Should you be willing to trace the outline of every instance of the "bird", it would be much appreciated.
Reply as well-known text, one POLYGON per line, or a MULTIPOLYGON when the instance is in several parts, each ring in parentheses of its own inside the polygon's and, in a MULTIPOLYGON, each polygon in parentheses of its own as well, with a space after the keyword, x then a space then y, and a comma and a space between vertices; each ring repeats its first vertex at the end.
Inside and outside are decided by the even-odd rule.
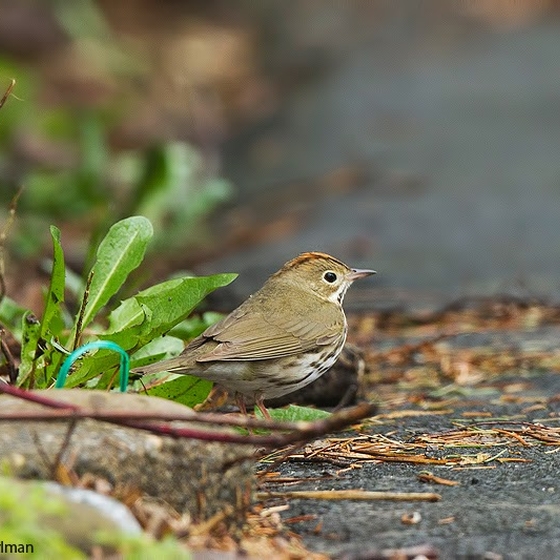
POLYGON ((188 344, 180 355, 134 370, 141 375, 162 372, 191 375, 215 382, 228 391, 235 393, 240 411, 246 415, 246 399, 251 397, 265 418, 271 419, 263 400, 283 396, 311 383, 331 368, 343 349, 347 335, 347 321, 342 305, 345 294, 354 281, 375 274, 374 270, 351 268, 336 258, 325 253, 313 251, 303 253, 287 262, 265 282, 263 286, 229 314, 207 329, 188 344))

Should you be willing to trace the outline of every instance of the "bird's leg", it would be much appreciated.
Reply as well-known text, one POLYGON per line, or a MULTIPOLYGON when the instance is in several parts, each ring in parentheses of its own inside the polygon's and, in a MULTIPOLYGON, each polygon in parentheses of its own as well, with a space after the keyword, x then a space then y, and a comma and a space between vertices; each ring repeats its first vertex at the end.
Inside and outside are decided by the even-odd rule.
MULTIPOLYGON (((270 415, 263 402, 264 398, 257 393, 255 396, 255 404, 262 414, 265 419, 270 420, 272 419, 270 415)), ((241 413, 246 416, 248 415, 245 400, 244 395, 240 393, 236 393, 236 402, 241 413)))
POLYGON ((240 413, 247 417, 247 411, 244 396, 242 393, 236 392, 235 399, 236 397, 236 402, 240 411, 240 413))
POLYGON ((257 407, 261 412, 262 413, 264 418, 268 420, 272 420, 270 414, 264 404, 264 398, 261 394, 256 397, 255 403, 257 407))

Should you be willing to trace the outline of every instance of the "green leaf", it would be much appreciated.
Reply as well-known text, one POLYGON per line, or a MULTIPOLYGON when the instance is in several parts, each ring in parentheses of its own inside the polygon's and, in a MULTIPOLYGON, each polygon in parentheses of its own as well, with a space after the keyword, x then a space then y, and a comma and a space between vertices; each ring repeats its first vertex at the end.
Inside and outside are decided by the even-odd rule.
POLYGON ((63 250, 60 241, 60 230, 54 226, 50 226, 50 230, 53 243, 53 257, 49 288, 46 299, 41 325, 40 337, 44 339, 48 338, 48 333, 56 334, 56 328, 53 329, 53 323, 60 324, 60 316, 61 318, 60 305, 64 301, 65 283, 65 267, 63 250))
POLYGON ((116 383, 119 377, 116 373, 120 360, 119 356, 114 351, 106 349, 100 349, 85 354, 72 365, 73 370, 66 380, 65 388, 72 388, 82 386, 102 373, 108 377, 103 387, 98 386, 98 379, 94 384, 95 388, 107 388, 110 379, 114 377, 116 383))
POLYGON ((145 311, 135 297, 122 301, 120 305, 109 314, 109 332, 118 332, 141 324, 144 320, 146 316, 145 311))
POLYGON ((209 311, 200 316, 189 317, 172 328, 168 333, 185 341, 191 340, 206 330, 208 327, 217 322, 225 316, 223 314, 209 311))
POLYGON ((210 293, 216 289, 228 285, 238 276, 231 273, 224 273, 211 276, 173 279, 155 286, 136 295, 137 301, 153 313, 149 324, 145 324, 144 336, 149 336, 150 340, 165 333, 185 319, 200 302, 210 293))
POLYGON ((132 270, 138 267, 144 256, 147 245, 153 234, 153 229, 149 220, 141 216, 135 216, 120 221, 111 227, 107 235, 103 240, 98 248, 96 261, 92 269, 94 273, 89 292, 89 297, 82 323, 82 328, 88 325, 96 314, 120 288, 132 270))
MULTIPOLYGON (((330 416, 331 413, 318 409, 294 405, 290 405, 286 408, 276 409, 269 409, 269 413, 274 420, 281 421, 291 422, 320 420, 330 416)), ((262 415, 258 409, 255 409, 255 413, 262 418, 262 415)))
POLYGON ((110 332, 103 334, 99 338, 113 341, 132 352, 140 348, 149 342, 167 333, 186 318, 199 303, 210 293, 217 288, 225 286, 234 280, 237 275, 225 273, 206 277, 179 278, 170 280, 149 288, 126 300, 110 315, 111 324, 117 324, 121 323, 125 325, 120 331, 110 332))
POLYGON ((37 355, 37 349, 40 338, 40 333, 42 329, 42 325, 32 312, 28 311, 22 318, 22 336, 21 363, 19 368, 18 383, 19 387, 28 377, 33 369, 33 365, 37 355))
POLYGON ((139 303, 139 308, 142 313, 142 320, 135 319, 129 326, 125 326, 122 330, 116 332, 100 333, 97 337, 102 340, 109 340, 117 344, 130 353, 137 350, 160 335, 156 333, 153 337, 148 334, 143 334, 146 329, 146 324, 150 324, 152 313, 149 308, 139 303))
POLYGON ((158 338, 148 343, 134 354, 134 358, 131 362, 131 369, 173 357, 181 353, 184 348, 184 342, 180 339, 173 336, 166 335, 158 338))
MULTIPOLYGON (((123 326, 122 330, 99 334, 98 339, 112 341, 120 345, 123 349, 132 354, 153 340, 167 333, 176 325, 185 319, 207 294, 219 287, 225 286, 236 278, 237 274, 220 274, 212 276, 193 278, 177 278, 151 287, 124 301, 110 316, 110 322, 115 325, 119 324, 123 326)), ((112 374, 112 369, 118 365, 119 359, 118 355, 100 349, 95 355, 78 363, 76 369, 68 379, 66 387, 74 387, 82 384, 101 374, 105 374, 98 388, 105 388, 112 374)))
POLYGON ((168 204, 168 196, 165 195, 172 191, 173 175, 171 169, 173 166, 169 148, 165 146, 156 146, 144 154, 143 162, 144 166, 141 178, 137 181, 136 190, 133 197, 140 212, 146 215, 157 225, 160 221, 162 214, 168 204))
MULTIPOLYGON (((89 296, 81 327, 83 329, 90 323, 96 314, 121 287, 130 272, 140 264, 144 256, 147 245, 153 233, 152 226, 146 218, 139 216, 124 219, 112 226, 98 248, 96 261, 93 267, 94 274, 89 290, 89 296)), ((63 356, 56 352, 49 361, 46 374, 48 378, 53 377, 59 369, 63 356)), ((77 324, 75 324, 66 340, 71 344, 76 334, 77 324)), ((94 377, 98 373, 93 373, 86 378, 94 377)))
POLYGON ((213 383, 210 381, 187 375, 180 375, 175 379, 148 390, 148 394, 172 400, 191 407, 204 401, 208 395, 212 387, 213 383))
MULTIPOLYGON (((64 327, 64 315, 65 309, 61 306, 64 301, 66 273, 64 259, 64 255, 60 240, 60 230, 52 225, 50 229, 53 245, 53 255, 49 287, 45 301, 45 306, 39 332, 35 340, 35 348, 31 355, 31 347, 24 360, 22 355, 22 366, 20 370, 20 379, 25 380, 37 365, 32 363, 37 360, 40 354, 39 345, 58 337, 64 327)), ((54 354, 57 364, 60 359, 56 351, 49 345, 46 349, 42 360, 44 365, 50 365, 54 354)), ((53 371, 53 366, 46 368, 42 375, 42 379, 38 383, 39 388, 44 388, 48 383, 53 371)))
POLYGON ((95 46, 100 49, 111 45, 112 41, 106 41, 111 34, 106 22, 98 6, 94 3, 90 2, 79 1, 68 3, 53 2, 53 9, 56 16, 58 24, 63 27, 64 31, 72 40, 77 41, 92 40, 92 48, 95 46))

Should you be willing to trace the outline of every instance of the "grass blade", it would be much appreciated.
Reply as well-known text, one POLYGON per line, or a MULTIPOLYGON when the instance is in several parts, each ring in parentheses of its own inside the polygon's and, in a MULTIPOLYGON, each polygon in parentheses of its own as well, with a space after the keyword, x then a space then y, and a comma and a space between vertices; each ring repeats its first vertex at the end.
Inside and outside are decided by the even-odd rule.
POLYGON ((41 323, 40 337, 45 340, 50 331, 53 335, 58 333, 53 332, 52 323, 60 318, 60 305, 64 302, 65 284, 65 264, 63 251, 60 240, 60 230, 54 226, 50 226, 50 230, 53 244, 53 260, 49 288, 46 299, 45 306, 41 323))

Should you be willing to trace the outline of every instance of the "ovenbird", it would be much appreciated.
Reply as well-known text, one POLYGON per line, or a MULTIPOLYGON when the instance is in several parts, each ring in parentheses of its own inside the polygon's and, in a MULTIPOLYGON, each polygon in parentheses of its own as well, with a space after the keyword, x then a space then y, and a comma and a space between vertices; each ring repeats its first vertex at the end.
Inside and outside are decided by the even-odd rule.
POLYGON ((264 399, 282 396, 307 385, 322 375, 335 363, 345 343, 347 332, 347 324, 342 303, 347 290, 354 280, 376 273, 371 270, 352 269, 332 256, 318 252, 306 252, 291 260, 269 278, 261 288, 227 316, 206 330, 189 344, 179 356, 135 370, 142 374, 164 371, 192 375, 216 382, 227 390, 236 392, 240 409, 246 413, 244 397, 251 396, 265 417, 270 417, 263 403, 264 399))

